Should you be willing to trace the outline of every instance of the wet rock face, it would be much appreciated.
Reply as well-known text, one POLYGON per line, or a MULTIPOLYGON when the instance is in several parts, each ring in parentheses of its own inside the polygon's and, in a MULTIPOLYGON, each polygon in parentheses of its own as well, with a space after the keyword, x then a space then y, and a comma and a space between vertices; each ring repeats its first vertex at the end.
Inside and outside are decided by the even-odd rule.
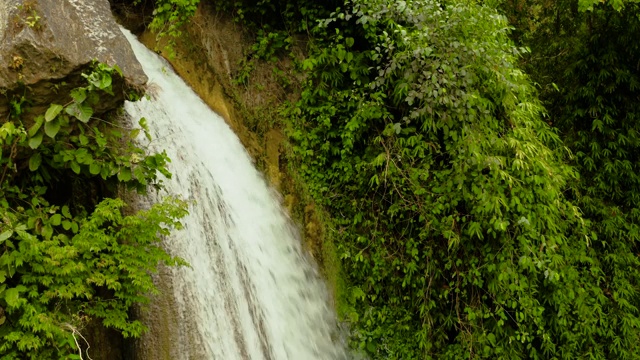
POLYGON ((86 85, 81 72, 88 72, 94 59, 112 66, 117 64, 123 71, 124 79, 114 79, 113 89, 116 97, 102 97, 98 113, 118 106, 123 99, 126 88, 130 86, 142 86, 147 80, 127 41, 120 31, 111 13, 108 0, 1 0, 0 5, 0 123, 7 118, 11 101, 24 95, 34 114, 43 111, 51 103, 63 104, 69 101, 68 94, 70 89, 86 85))

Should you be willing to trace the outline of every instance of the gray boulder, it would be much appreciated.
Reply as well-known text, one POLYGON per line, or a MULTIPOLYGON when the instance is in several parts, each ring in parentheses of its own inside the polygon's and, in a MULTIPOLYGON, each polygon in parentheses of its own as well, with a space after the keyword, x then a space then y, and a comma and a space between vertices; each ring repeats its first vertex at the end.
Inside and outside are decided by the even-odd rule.
POLYGON ((118 107, 124 98, 126 89, 130 87, 142 87, 146 82, 147 78, 111 13, 108 0, 1 0, 0 5, 0 124, 8 118, 11 102, 24 96, 27 100, 30 111, 28 118, 45 110, 50 103, 66 104, 70 99, 67 95, 72 88, 87 85, 81 74, 88 71, 94 59, 112 66, 117 64, 123 71, 124 79, 114 79, 113 89, 116 97, 102 96, 99 108, 94 110, 98 113, 118 107))

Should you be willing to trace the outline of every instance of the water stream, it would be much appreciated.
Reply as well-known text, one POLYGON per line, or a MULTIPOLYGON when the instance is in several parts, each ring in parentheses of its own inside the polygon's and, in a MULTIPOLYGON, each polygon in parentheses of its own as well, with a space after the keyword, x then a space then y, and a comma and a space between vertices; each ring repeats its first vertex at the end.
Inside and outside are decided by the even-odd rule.
POLYGON ((165 181, 166 191, 152 196, 176 195, 195 202, 189 209, 190 215, 184 219, 185 228, 164 241, 168 251, 187 260, 191 268, 169 269, 166 279, 170 306, 155 316, 164 317, 164 325, 151 324, 152 331, 146 339, 157 337, 145 346, 164 347, 164 356, 171 359, 250 359, 285 360, 344 359, 346 354, 335 339, 336 329, 334 316, 328 304, 327 292, 314 267, 303 254, 297 232, 281 207, 277 196, 267 185, 236 136, 221 117, 211 111, 191 89, 174 73, 168 63, 138 42, 129 32, 123 30, 149 79, 152 96, 148 99, 126 104, 125 109, 132 119, 147 118, 153 138, 152 147, 166 150, 172 161, 170 168, 173 178, 165 181), (154 330, 171 334, 154 334, 154 330))

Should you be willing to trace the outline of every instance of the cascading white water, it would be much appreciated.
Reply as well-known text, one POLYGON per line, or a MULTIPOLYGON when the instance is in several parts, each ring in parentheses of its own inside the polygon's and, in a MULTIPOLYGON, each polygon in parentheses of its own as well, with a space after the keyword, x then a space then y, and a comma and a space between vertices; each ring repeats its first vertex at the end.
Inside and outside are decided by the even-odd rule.
POLYGON ((186 227, 164 242, 168 252, 186 259, 192 268, 171 269, 170 274, 173 292, 174 304, 177 320, 169 326, 173 343, 168 346, 171 359, 256 359, 285 360, 341 359, 347 357, 340 344, 332 338, 336 331, 335 319, 328 305, 327 293, 314 268, 303 255, 297 234, 275 196, 255 169, 250 158, 236 136, 221 117, 210 110, 201 100, 172 70, 169 64, 139 43, 131 33, 123 29, 155 92, 151 99, 127 103, 125 109, 132 119, 147 118, 156 150, 164 149, 172 160, 170 167, 173 177, 165 182, 165 193, 196 202, 189 208, 190 214, 183 222, 186 227))

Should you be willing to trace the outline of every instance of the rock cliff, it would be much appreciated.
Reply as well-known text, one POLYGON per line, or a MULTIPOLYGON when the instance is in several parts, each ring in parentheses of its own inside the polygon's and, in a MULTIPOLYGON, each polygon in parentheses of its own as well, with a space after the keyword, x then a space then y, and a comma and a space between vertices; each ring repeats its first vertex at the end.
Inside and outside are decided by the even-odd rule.
POLYGON ((0 122, 7 118, 12 101, 19 101, 23 96, 31 110, 31 114, 39 113, 51 103, 67 103, 69 90, 75 87, 85 85, 81 74, 88 70, 94 60, 112 65, 117 65, 123 70, 124 79, 118 79, 114 85, 114 91, 116 96, 102 99, 98 112, 108 110, 118 106, 124 98, 125 89, 130 86, 141 86, 146 82, 146 78, 128 43, 122 34, 111 13, 108 0, 3 0, 0 4, 0 122))

